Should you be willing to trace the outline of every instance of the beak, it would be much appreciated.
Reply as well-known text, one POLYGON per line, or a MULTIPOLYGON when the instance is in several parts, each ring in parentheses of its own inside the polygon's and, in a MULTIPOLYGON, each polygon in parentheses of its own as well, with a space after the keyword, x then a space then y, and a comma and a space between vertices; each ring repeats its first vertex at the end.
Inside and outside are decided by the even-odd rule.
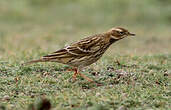
POLYGON ((135 36, 137 34, 131 33, 129 31, 128 35, 131 36, 135 36))

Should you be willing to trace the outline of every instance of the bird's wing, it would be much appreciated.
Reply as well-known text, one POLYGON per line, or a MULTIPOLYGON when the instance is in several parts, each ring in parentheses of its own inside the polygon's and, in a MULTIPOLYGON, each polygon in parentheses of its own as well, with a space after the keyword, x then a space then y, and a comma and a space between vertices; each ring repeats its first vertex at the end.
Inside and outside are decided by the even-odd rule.
POLYGON ((74 58, 82 58, 80 57, 86 56, 92 54, 97 51, 102 47, 100 47, 101 45, 102 37, 101 37, 97 35, 93 35, 95 36, 91 36, 87 38, 80 40, 82 41, 77 42, 65 47, 66 48, 61 49, 50 54, 45 56, 43 56, 43 60, 44 59, 51 61, 55 61, 55 60, 59 62, 66 63, 73 59, 74 58))
POLYGON ((78 42, 77 42, 73 44, 70 45, 74 47, 75 47, 80 51, 88 53, 93 53, 99 50, 101 47, 100 47, 103 42, 103 38, 101 34, 96 35, 92 36, 91 36, 83 39, 78 42))

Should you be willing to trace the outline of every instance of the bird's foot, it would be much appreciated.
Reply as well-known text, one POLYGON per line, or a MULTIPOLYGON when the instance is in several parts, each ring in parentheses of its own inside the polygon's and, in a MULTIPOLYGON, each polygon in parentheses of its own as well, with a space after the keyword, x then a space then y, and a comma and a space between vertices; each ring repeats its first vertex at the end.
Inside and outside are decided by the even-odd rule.
POLYGON ((80 76, 90 82, 95 82, 93 80, 83 74, 79 73, 78 73, 80 76))

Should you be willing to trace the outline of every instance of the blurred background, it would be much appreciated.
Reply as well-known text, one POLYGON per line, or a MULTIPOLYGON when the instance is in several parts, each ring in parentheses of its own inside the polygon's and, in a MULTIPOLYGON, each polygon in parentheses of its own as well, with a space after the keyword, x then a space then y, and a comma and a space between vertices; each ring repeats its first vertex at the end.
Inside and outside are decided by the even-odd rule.
POLYGON ((136 33, 137 36, 133 38, 127 38, 114 44, 106 54, 107 55, 142 55, 165 54, 171 54, 171 31, 171 0, 1 0, 0 3, 0 58, 12 58, 10 57, 21 59, 35 57, 49 53, 54 51, 70 43, 93 34, 100 33, 105 31, 113 27, 118 26, 127 28, 131 32, 136 33))

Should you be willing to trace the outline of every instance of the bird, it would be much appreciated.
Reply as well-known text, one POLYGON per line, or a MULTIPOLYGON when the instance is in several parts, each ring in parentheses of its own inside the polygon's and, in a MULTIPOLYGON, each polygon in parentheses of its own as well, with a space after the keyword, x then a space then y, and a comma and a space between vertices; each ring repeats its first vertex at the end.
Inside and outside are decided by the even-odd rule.
POLYGON ((82 39, 81 40, 70 44, 71 45, 66 46, 63 48, 51 53, 44 56, 37 60, 33 60, 25 63, 23 64, 29 64, 41 62, 55 62, 60 63, 71 66, 75 72, 74 73, 72 77, 74 81, 76 79, 77 75, 79 75, 90 82, 94 82, 94 81, 85 75, 81 73, 80 72, 81 69, 94 63, 100 59, 105 52, 111 45, 112 44, 120 40, 129 36, 135 36, 135 34, 130 32, 126 29, 121 27, 113 27, 107 31, 99 34, 92 35, 82 39))

